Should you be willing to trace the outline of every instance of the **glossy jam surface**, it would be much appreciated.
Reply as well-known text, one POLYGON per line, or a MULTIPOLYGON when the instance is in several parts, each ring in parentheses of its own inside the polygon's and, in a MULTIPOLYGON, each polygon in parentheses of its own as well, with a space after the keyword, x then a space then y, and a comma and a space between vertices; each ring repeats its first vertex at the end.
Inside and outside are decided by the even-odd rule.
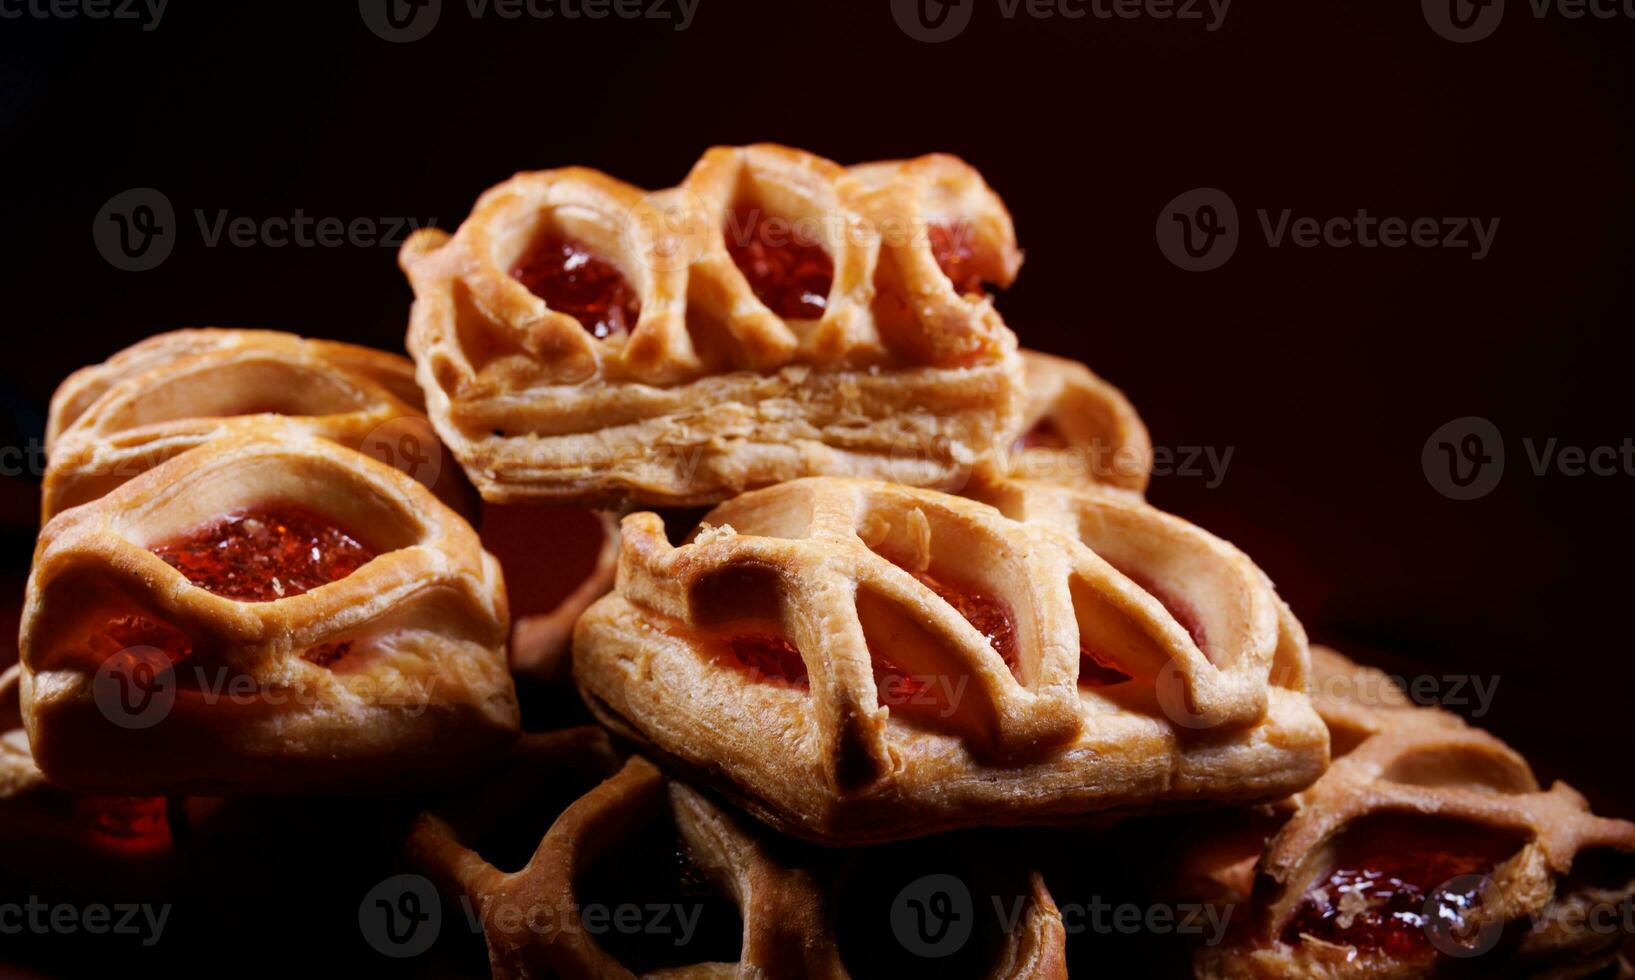
POLYGON ((914 572, 914 576, 957 611, 983 635, 1014 672, 1017 668, 1016 634, 1013 614, 1007 603, 965 585, 937 578, 926 572, 914 572))
POLYGON ((170 625, 139 614, 122 614, 110 619, 106 625, 87 640, 92 653, 102 660, 135 648, 150 648, 160 650, 173 664, 182 660, 192 653, 192 641, 188 636, 170 625))
POLYGON ((1312 886, 1283 933, 1283 940, 1294 945, 1306 937, 1406 959, 1434 955, 1430 929, 1435 928, 1459 941, 1467 927, 1466 916, 1479 900, 1479 876, 1490 872, 1500 858, 1478 832, 1466 840, 1442 833, 1433 840, 1416 840, 1401 834, 1372 842, 1376 849, 1365 855, 1341 854, 1332 872, 1312 886), (1440 921, 1431 921, 1428 912, 1440 921))
POLYGON ((129 848, 145 848, 169 843, 170 833, 166 809, 167 800, 163 797, 107 796, 74 796, 74 825, 88 835, 102 842, 129 848))
POLYGON ((1122 671, 1109 659, 1081 642, 1078 684, 1084 687, 1101 687, 1115 685, 1131 679, 1131 675, 1122 671))
POLYGON ((539 237, 525 256, 516 263, 510 274, 544 302, 552 310, 572 316, 593 336, 600 339, 632 330, 640 313, 640 303, 634 290, 616 267, 578 244, 554 234, 539 237))
POLYGON ((928 230, 929 243, 936 262, 959 294, 979 293, 983 292, 981 273, 978 268, 978 257, 972 248, 973 232, 968 223, 958 222, 951 225, 931 225, 928 230))
POLYGON ((722 640, 722 654, 757 680, 781 683, 806 689, 809 684, 807 668, 798 650, 784 637, 768 632, 733 633, 722 640))
POLYGON ((764 219, 761 209, 741 209, 730 215, 723 232, 728 252, 758 298, 775 314, 786 319, 816 319, 824 313, 833 278, 833 263, 827 252, 816 242, 804 236, 799 228, 782 219, 764 219))
POLYGON ((188 578, 195 585, 223 597, 243 601, 270 601, 297 595, 348 576, 375 556, 371 551, 342 530, 315 515, 292 508, 251 509, 224 517, 174 540, 151 548, 153 552, 188 578))

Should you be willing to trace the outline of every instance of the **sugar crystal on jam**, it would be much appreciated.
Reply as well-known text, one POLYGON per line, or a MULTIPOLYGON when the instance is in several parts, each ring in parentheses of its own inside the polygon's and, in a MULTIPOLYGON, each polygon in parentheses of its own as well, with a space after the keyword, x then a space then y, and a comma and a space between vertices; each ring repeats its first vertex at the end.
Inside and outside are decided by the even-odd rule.
POLYGON ((536 240, 529 252, 513 266, 510 274, 546 303, 551 310, 572 316, 594 337, 601 339, 633 330, 640 311, 640 303, 635 292, 618 268, 578 244, 553 234, 546 234, 536 240))
POLYGON ((764 220, 761 209, 738 209, 729 218, 724 230, 727 251, 748 282, 757 297, 775 314, 786 319, 816 319, 824 314, 833 278, 833 263, 827 252, 792 223, 777 219, 764 220))
POLYGON ((151 550, 201 588, 230 599, 259 602, 295 596, 348 576, 373 558, 375 554, 344 531, 313 514, 291 508, 270 508, 241 511, 221 518, 151 550))

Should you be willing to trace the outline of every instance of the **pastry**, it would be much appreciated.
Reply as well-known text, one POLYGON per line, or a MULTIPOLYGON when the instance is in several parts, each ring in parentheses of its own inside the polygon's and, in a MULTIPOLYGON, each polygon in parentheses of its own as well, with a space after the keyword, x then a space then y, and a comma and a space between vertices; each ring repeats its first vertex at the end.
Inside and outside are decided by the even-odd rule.
POLYGON ((714 509, 691 541, 673 548, 654 513, 624 518, 617 587, 580 617, 574 639, 574 674, 589 707, 602 723, 713 786, 780 830, 823 843, 850 845, 916 836, 964 826, 1063 822, 1179 804, 1242 802, 1285 795, 1312 783, 1327 762, 1327 734, 1305 696, 1305 639, 1260 572, 1235 549, 1122 493, 1080 494, 1054 487, 1016 488, 1015 493, 1055 493, 1074 505, 1083 538, 1048 520, 1014 521, 982 503, 927 490, 863 480, 812 478, 752 492, 714 509))
POLYGON ((1526 761, 1497 739, 1441 709, 1415 706, 1382 674, 1321 647, 1313 649, 1315 700, 1333 732, 1338 759, 1315 785, 1258 817, 1258 833, 1238 833, 1195 845, 1181 862, 1183 889, 1191 895, 1238 906, 1230 940, 1197 953, 1196 975, 1207 978, 1358 977, 1430 977, 1458 969, 1482 976, 1585 976, 1615 961, 1635 887, 1635 824, 1593 816, 1581 796, 1562 782, 1542 791, 1526 761))
POLYGON ((47 427, 48 464, 42 490, 43 521, 67 508, 96 499, 132 477, 212 438, 256 427, 270 415, 289 417, 311 432, 394 464, 429 485, 455 509, 469 509, 469 490, 455 464, 443 465, 442 450, 421 409, 421 398, 408 359, 366 348, 263 330, 189 329, 158 335, 68 377, 54 395, 47 427))
POLYGON ((269 416, 152 468, 90 503, 62 512, 41 531, 28 588, 21 635, 23 712, 37 765, 53 783, 76 791, 116 793, 359 790, 405 785, 447 774, 503 747, 515 734, 519 716, 503 653, 509 624, 501 570, 466 523, 401 471, 314 435, 298 422, 269 416))
POLYGON ((1047 482, 1076 487, 1092 484, 1144 493, 1153 466, 1153 450, 1146 427, 1124 394, 1078 362, 1024 349, 1026 407, 1021 433, 997 462, 997 471, 1013 479, 1047 482))
POLYGON ((1009 214, 974 169, 945 154, 848 168, 791 148, 757 145, 709 150, 679 187, 651 194, 581 167, 521 174, 485 193, 455 234, 424 228, 407 241, 400 260, 416 293, 408 340, 435 427, 487 501, 682 506, 715 503, 746 489, 815 474, 871 476, 914 485, 956 485, 984 452, 1009 443, 1022 420, 1022 370, 1015 337, 995 312, 982 284, 1009 285, 1021 264, 1009 214))
MULTIPOLYGON (((430 877, 451 901, 467 902, 481 921, 494 977, 738 976, 843 980, 850 976, 844 943, 857 929, 844 913, 871 896, 854 896, 845 889, 870 868, 899 862, 854 860, 833 889, 803 862, 787 862, 788 844, 762 841, 729 812, 635 756, 621 762, 599 729, 579 728, 521 738, 506 769, 439 812, 424 814, 411 830, 407 847, 409 864, 430 877)), ((1038 874, 1030 874, 1015 906, 1015 924, 980 943, 963 941, 986 969, 972 975, 1011 978, 1063 978, 1063 924, 1038 874)), ((863 952, 869 965, 885 950, 871 941, 863 952)), ((991 919, 986 908, 972 908, 978 916, 991 919)), ((903 890, 905 905, 919 896, 903 890)))

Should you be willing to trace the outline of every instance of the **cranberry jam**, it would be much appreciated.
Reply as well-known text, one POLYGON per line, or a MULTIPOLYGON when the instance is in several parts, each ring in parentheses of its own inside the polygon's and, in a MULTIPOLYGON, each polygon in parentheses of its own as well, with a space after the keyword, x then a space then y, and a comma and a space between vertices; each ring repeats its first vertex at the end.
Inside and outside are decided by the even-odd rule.
POLYGON ((758 298, 775 314, 786 319, 816 319, 824 314, 833 278, 833 262, 825 250, 786 221, 775 219, 765 220, 759 208, 736 210, 729 218, 723 232, 728 252, 758 298))
POLYGON ((555 311, 572 316, 594 337, 600 339, 629 332, 634 326, 640 313, 640 304, 635 292, 617 267, 577 244, 552 233, 537 240, 527 254, 514 265, 510 274, 555 311))
POLYGON ((225 598, 252 602, 271 601, 297 595, 348 576, 376 555, 341 529, 306 511, 285 507, 247 509, 218 519, 151 550, 196 585, 225 598))

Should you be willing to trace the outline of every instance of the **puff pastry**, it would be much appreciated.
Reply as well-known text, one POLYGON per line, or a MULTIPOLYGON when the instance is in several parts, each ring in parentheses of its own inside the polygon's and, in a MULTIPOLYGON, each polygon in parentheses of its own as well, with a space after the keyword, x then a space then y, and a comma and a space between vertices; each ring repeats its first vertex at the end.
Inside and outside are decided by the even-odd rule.
MULTIPOLYGON (((409 833, 407 859, 451 897, 470 901, 481 920, 495 978, 544 976, 626 978, 633 976, 845 979, 850 976, 840 940, 846 892, 789 857, 788 846, 769 846, 731 814, 637 756, 620 761, 599 729, 581 728, 521 738, 509 765, 474 792, 420 818, 409 833), (661 894, 695 916, 696 932, 677 934, 673 925, 655 942, 633 943, 609 922, 619 909, 642 908, 647 919, 661 894)), ((1006 929, 980 975, 997 978, 1065 978, 1062 921, 1039 875, 1029 874, 1014 928, 1006 929)))
POLYGON ((262 330, 186 329, 154 336, 66 379, 53 396, 47 428, 48 465, 42 488, 42 521, 71 506, 94 500, 134 476, 212 438, 257 427, 268 416, 287 416, 309 431, 397 466, 426 483, 455 509, 470 510, 470 490, 453 461, 443 466, 442 449, 422 410, 422 400, 407 358, 361 347, 262 330))
POLYGON ((1153 466, 1153 449, 1145 424, 1124 394, 1078 362, 1023 349, 1027 401, 1021 433, 990 469, 1013 479, 1046 482, 1075 487, 1093 484, 1144 494, 1153 466))
POLYGON ((77 791, 121 793, 349 790, 397 786, 443 775, 502 748, 516 733, 519 715, 503 654, 509 619, 501 571, 466 523, 406 474, 313 434, 297 422, 267 417, 158 465, 96 500, 57 515, 40 533, 21 631, 23 710, 35 761, 52 783, 77 791))
POLYGON ((1615 961, 1635 883, 1635 824, 1595 817, 1579 794, 1561 782, 1542 791, 1526 761, 1502 742, 1440 709, 1413 706, 1385 676, 1325 648, 1313 647, 1314 686, 1340 756, 1316 784, 1261 820, 1261 834, 1239 836, 1234 847, 1206 839, 1183 864, 1190 893, 1240 905, 1238 927, 1228 943, 1199 951, 1195 963, 1197 975, 1204 978, 1363 977, 1429 977, 1459 967, 1483 976, 1585 976, 1615 961), (1612 914, 1613 929, 1595 916, 1612 914))
POLYGON ((597 719, 711 785, 786 833, 830 844, 854 844, 915 836, 958 827, 1077 821, 1097 812, 1132 812, 1170 804, 1240 802, 1286 795, 1313 782, 1327 763, 1327 734, 1305 696, 1306 639, 1257 568, 1231 547, 1126 495, 1015 485, 1008 491, 1034 503, 1039 519, 1012 520, 985 504, 927 490, 863 480, 812 478, 746 494, 713 510, 692 541, 672 548, 656 515, 644 512, 624 519, 618 586, 581 616, 574 638, 575 679, 597 719), (1037 501, 1048 493, 1057 504, 1055 523, 1037 501))
POLYGON ((400 260, 416 294, 407 342, 436 428, 486 500, 612 505, 624 502, 677 506, 715 503, 746 489, 813 474, 872 476, 915 485, 953 486, 986 452, 1009 443, 1022 419, 1022 368, 1015 342, 981 284, 1009 285, 1021 263, 1009 215, 975 170, 946 154, 845 168, 802 151, 765 144, 708 150, 679 187, 651 194, 582 167, 519 175, 485 193, 455 234, 421 229, 405 244, 400 260))

